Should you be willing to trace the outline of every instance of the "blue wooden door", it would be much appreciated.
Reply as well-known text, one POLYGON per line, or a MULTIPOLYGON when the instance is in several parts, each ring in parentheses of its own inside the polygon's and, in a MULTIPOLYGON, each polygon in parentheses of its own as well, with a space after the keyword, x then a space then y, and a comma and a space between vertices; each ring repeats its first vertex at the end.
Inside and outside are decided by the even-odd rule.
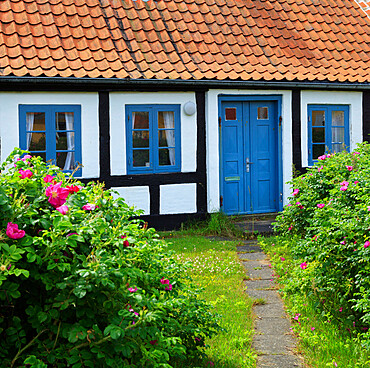
POLYGON ((277 135, 277 120, 276 101, 223 101, 221 105, 221 182, 222 210, 227 214, 243 214, 276 212, 278 208, 278 194, 277 135))

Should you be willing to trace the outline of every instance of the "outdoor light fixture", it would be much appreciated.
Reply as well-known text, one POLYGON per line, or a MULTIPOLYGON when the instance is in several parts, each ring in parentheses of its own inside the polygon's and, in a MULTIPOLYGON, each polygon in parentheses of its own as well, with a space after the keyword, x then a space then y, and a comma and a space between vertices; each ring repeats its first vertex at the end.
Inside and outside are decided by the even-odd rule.
POLYGON ((183 108, 186 115, 190 116, 194 114, 196 110, 196 107, 194 102, 189 101, 185 103, 183 108))

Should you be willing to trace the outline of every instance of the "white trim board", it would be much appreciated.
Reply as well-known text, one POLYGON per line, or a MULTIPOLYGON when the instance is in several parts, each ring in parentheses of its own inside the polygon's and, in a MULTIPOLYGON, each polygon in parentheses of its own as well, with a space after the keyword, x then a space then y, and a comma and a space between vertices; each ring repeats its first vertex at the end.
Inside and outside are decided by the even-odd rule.
POLYGON ((362 92, 336 91, 301 91, 301 143, 302 165, 304 167, 308 167, 308 104, 333 105, 349 105, 349 118, 350 150, 353 150, 357 143, 363 142, 362 133, 363 116, 362 107, 362 92))
POLYGON ((0 134, 2 137, 2 144, 0 157, 4 159, 12 152, 15 147, 19 147, 19 110, 18 105, 22 104, 37 105, 81 105, 81 131, 82 174, 82 178, 95 178, 99 177, 99 133, 98 110, 98 93, 75 92, 77 93, 63 92, 0 92, 0 134))
POLYGON ((219 145, 218 104, 220 95, 235 95, 236 99, 239 96, 248 96, 279 95, 282 99, 281 113, 282 117, 282 156, 283 164, 282 168, 283 182, 283 204, 285 204, 290 193, 290 186, 286 183, 291 180, 292 176, 292 120, 291 107, 292 95, 291 91, 281 90, 211 90, 206 93, 206 134, 207 156, 206 160, 207 164, 207 196, 208 200, 207 207, 208 212, 216 212, 220 210, 219 202, 220 194, 220 162, 219 145))
POLYGON ((111 145, 110 143, 111 171, 111 175, 127 175, 126 135, 125 122, 125 105, 136 104, 181 104, 180 120, 181 132, 181 172, 196 172, 197 130, 197 114, 188 117, 183 110, 183 105, 189 101, 196 103, 194 92, 110 92, 110 133, 111 145))

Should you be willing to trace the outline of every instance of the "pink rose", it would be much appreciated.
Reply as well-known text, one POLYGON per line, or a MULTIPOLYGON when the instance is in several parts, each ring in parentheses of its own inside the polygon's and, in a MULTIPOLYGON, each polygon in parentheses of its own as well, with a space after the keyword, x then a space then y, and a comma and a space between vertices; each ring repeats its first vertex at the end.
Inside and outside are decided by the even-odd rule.
POLYGON ((34 175, 33 174, 31 170, 27 169, 28 170, 19 170, 20 177, 21 179, 30 178, 34 175))
POLYGON ((294 196, 298 194, 299 193, 299 189, 295 189, 292 194, 294 196))
POLYGON ((364 244, 364 248, 368 248, 370 244, 369 240, 368 242, 367 240, 364 244))
POLYGON ((89 203, 85 205, 81 208, 84 210, 88 211, 92 211, 96 209, 98 207, 94 204, 89 203))
POLYGON ((67 214, 69 210, 68 206, 67 205, 63 205, 55 209, 58 211, 63 215, 67 214))
POLYGON ((321 155, 323 156, 319 156, 318 159, 319 160, 324 160, 328 157, 325 155, 321 155))
POLYGON ((322 208, 326 205, 322 203, 318 204, 317 203, 317 207, 321 209, 322 208))
POLYGON ((43 179, 44 182, 47 183, 51 183, 55 184, 54 179, 54 177, 50 175, 46 175, 43 179))
POLYGON ((14 239, 19 239, 24 237, 25 235, 25 231, 23 230, 19 230, 18 225, 10 222, 7 225, 6 234, 9 238, 14 239))
POLYGON ((66 198, 68 197, 69 193, 68 189, 61 187, 61 182, 57 183, 46 188, 45 194, 48 198, 49 203, 55 208, 57 208, 61 206, 66 202, 66 198))
POLYGON ((349 188, 346 186, 341 186, 340 190, 343 191, 345 191, 349 188))
POLYGON ((300 268, 302 269, 306 269, 307 268, 307 264, 308 263, 304 262, 300 264, 300 268))
POLYGON ((163 284, 168 286, 165 287, 165 290, 171 291, 172 290, 172 286, 169 281, 170 280, 166 279, 163 278, 159 281, 163 284))
POLYGON ((346 165, 346 168, 350 171, 354 170, 353 169, 353 166, 346 165))

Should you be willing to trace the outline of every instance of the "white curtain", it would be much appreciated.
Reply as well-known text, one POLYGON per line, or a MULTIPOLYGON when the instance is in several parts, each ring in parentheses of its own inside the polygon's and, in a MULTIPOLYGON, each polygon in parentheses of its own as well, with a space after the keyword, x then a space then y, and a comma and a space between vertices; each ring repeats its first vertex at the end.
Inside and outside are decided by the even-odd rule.
MULTIPOLYGON (((163 112, 165 130, 166 134, 167 145, 170 147, 175 147, 174 125, 174 116, 173 112, 163 112)), ((169 154, 170 164, 173 165, 175 164, 175 149, 173 148, 169 148, 169 154)))
POLYGON ((74 136, 72 131, 74 130, 74 114, 72 113, 65 113, 66 126, 66 130, 71 132, 66 132, 67 138, 67 149, 72 151, 74 152, 68 152, 63 170, 70 170, 74 163, 73 160, 75 147, 74 140, 74 136))
POLYGON ((35 116, 34 113, 27 113, 26 116, 26 131, 28 132, 27 135, 27 145, 26 150, 29 150, 31 141, 32 139, 32 133, 33 129, 34 121, 35 116))

